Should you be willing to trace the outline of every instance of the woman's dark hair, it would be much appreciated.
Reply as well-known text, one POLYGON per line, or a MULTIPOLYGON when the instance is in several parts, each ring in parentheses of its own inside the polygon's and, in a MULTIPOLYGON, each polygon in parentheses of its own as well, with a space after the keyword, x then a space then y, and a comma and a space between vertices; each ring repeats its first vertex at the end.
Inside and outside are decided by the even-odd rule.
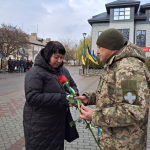
POLYGON ((56 41, 51 41, 49 42, 48 42, 43 50, 43 54, 42 54, 47 64, 48 62, 49 64, 49 60, 52 55, 58 53, 64 55, 65 55, 66 52, 64 47, 60 42, 56 41))

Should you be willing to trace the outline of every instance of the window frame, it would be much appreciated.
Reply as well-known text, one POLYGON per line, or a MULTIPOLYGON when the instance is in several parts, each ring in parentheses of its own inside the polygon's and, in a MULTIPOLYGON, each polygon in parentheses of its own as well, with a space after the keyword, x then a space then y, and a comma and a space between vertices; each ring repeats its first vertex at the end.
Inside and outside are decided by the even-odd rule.
POLYGON ((149 22, 150 20, 150 9, 149 11, 149 22))
POLYGON ((114 14, 113 19, 114 20, 130 20, 130 14, 131 10, 130 7, 125 7, 127 8, 114 8, 114 9, 113 12, 114 10, 113 16, 114 14))
POLYGON ((130 29, 128 28, 124 29, 116 29, 118 30, 123 34, 124 38, 124 42, 129 41, 130 33, 130 29), (127 34, 127 31, 126 34, 125 33, 125 31, 126 31, 128 30, 128 36, 127 34), (126 35, 127 35, 127 36, 124 36, 126 35))
POLYGON ((98 38, 102 32, 103 31, 98 31, 98 38))
MULTIPOLYGON (((146 30, 138 30, 136 31, 136 45, 138 45, 139 47, 146 47, 146 30), (138 41, 138 38, 137 38, 140 34, 138 35, 138 32, 141 32, 142 35, 142 32, 145 32, 145 39, 143 39, 143 41, 140 39, 140 42, 138 41), (141 43, 144 43, 144 44, 141 44, 141 43), (139 43, 140 43, 140 44, 139 43)), ((143 35, 144 35, 144 34, 143 35)))

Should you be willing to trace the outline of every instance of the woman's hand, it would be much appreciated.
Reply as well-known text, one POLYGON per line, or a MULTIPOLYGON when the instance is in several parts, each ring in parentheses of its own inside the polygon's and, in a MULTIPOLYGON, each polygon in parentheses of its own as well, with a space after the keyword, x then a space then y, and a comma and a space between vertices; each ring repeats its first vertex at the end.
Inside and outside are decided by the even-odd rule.
POLYGON ((71 104, 69 104, 69 107, 73 107, 73 105, 71 104))

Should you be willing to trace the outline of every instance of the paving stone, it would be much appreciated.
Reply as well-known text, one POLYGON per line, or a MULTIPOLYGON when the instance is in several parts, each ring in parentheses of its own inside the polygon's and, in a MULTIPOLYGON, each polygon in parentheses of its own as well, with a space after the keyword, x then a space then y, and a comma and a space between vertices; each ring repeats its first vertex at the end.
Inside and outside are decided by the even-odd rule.
POLYGON ((15 139, 14 139, 12 140, 10 140, 12 145, 17 142, 16 141, 15 139))
POLYGON ((12 144, 10 143, 6 143, 5 146, 7 150, 9 147, 11 147, 12 144))
POLYGON ((0 148, 6 146, 2 143, 0 143, 0 148))
MULTIPOLYGON (((7 81, 3 79, 1 80, 1 84, 5 85, 2 89, 0 85, 0 107, 4 108, 0 112, 0 150, 6 150, 10 146, 14 149, 12 150, 17 150, 16 148, 20 148, 18 150, 25 150, 24 143, 24 139, 21 138, 24 136, 23 129, 23 123, 22 125, 23 117, 22 119, 23 111, 23 106, 25 101, 24 92, 23 87, 24 89, 24 81, 25 73, 23 73, 21 77, 20 75, 19 77, 17 73, 15 74, 6 74, 7 81), (9 93, 10 94, 5 94, 5 93, 9 93), (21 148, 19 147, 22 146, 21 148)), ((80 123, 76 123, 76 126, 79 133, 79 138, 77 139, 73 142, 69 143, 65 141, 64 148, 64 150, 99 150, 95 141, 91 133, 88 129, 85 129, 86 125, 87 124, 80 123)), ((78 86, 81 95, 85 90, 86 86, 91 85, 91 86, 87 91, 93 90, 97 88, 97 84, 99 84, 95 82, 92 86, 93 81, 97 80, 99 78, 98 76, 88 77, 83 76, 79 76, 78 73, 74 67, 73 68, 69 68, 70 73, 74 79, 78 86)), ((74 121, 75 120, 79 118, 79 112, 73 107, 74 108, 70 108, 74 121)), ((150 150, 150 120, 149 118, 148 131, 148 139, 147 150, 150 150)), ((97 132, 98 131, 94 130, 94 134, 97 138, 97 132)), ((90 108, 94 108, 96 106, 89 106, 90 108)), ((79 67, 76 68, 79 69, 79 67)))
POLYGON ((79 148, 84 148, 84 146, 82 145, 72 145, 72 147, 79 148))
POLYGON ((65 150, 78 150, 75 148, 65 148, 65 150))
POLYGON ((20 137, 22 136, 15 136, 16 141, 17 141, 22 138, 20 137))
POLYGON ((78 145, 83 145, 81 146, 88 145, 89 147, 90 143, 90 140, 89 143, 82 143, 78 142, 78 145))
POLYGON ((0 147, 0 150, 6 150, 6 147, 0 147))
MULTIPOLYGON (((84 149, 78 148, 80 149, 77 150, 86 150, 84 149)), ((85 149, 88 150, 92 150, 90 149, 85 149)))

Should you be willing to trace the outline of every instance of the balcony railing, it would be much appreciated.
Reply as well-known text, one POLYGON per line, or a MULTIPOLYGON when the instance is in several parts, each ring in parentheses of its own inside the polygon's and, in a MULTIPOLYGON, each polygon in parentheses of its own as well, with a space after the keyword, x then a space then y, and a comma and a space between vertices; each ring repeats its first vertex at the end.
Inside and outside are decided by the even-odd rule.
POLYGON ((32 52, 33 54, 37 54, 39 52, 36 50, 32 50, 32 52))

